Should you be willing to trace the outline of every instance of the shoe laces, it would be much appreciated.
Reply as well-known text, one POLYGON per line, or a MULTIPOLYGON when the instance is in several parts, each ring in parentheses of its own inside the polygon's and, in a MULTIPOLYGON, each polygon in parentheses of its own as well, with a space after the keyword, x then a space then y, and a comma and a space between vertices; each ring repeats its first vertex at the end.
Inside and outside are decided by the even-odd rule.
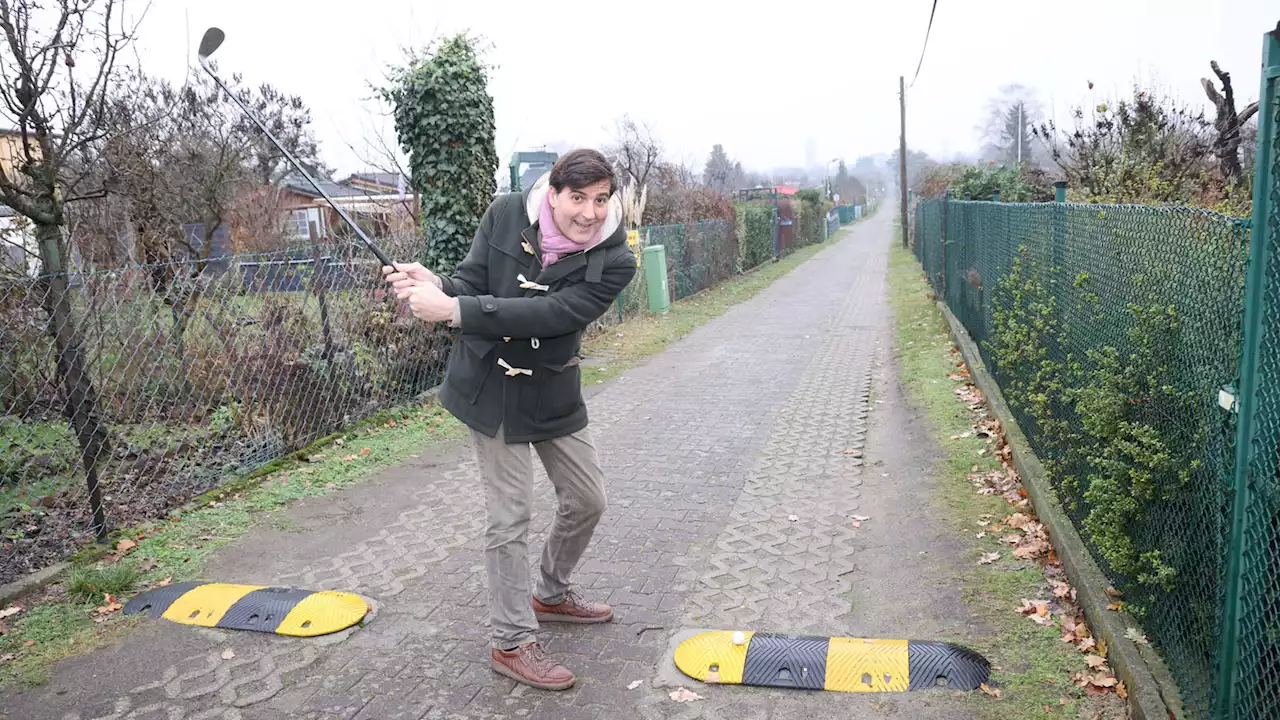
POLYGON ((556 667, 558 663, 546 653, 541 644, 537 642, 533 642, 523 647, 524 653, 528 663, 538 672, 544 673, 556 667))

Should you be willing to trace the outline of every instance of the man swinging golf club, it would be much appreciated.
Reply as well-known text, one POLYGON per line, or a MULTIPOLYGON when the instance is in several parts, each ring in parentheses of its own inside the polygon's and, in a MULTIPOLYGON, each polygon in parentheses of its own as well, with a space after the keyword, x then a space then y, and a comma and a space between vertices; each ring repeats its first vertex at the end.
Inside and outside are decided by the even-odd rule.
POLYGON ((598 151, 583 149, 570 152, 528 190, 499 196, 486 210, 467 256, 450 276, 438 276, 416 263, 383 267, 384 276, 417 317, 428 322, 446 321, 459 330, 440 395, 444 407, 470 428, 484 489, 487 514, 485 553, 492 631, 491 666, 496 672, 539 689, 560 690, 574 685, 574 674, 546 655, 534 636, 540 622, 599 623, 613 619, 610 606, 586 601, 568 583, 606 507, 604 481, 591 436, 580 384, 579 354, 583 330, 607 310, 636 272, 636 260, 626 243, 614 172, 598 151), (538 452, 556 492, 558 507, 541 559, 540 575, 532 588, 527 556, 533 485, 530 445, 538 452))

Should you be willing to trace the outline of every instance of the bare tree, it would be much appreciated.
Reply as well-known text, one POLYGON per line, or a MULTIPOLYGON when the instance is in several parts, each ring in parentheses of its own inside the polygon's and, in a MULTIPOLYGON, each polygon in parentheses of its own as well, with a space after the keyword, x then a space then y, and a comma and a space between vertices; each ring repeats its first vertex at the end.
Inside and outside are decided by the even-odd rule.
POLYGON ((635 180, 640 187, 644 187, 648 181, 651 174, 662 158, 662 147, 654 138, 651 130, 647 125, 639 126, 627 115, 617 122, 613 143, 606 150, 620 173, 635 180))
POLYGON ((1241 129, 1258 110, 1258 102, 1252 102, 1237 114, 1234 93, 1229 73, 1223 71, 1215 60, 1209 64, 1222 85, 1222 94, 1219 93, 1210 79, 1202 78, 1201 83, 1210 101, 1214 103, 1217 113, 1214 127, 1218 135, 1213 144, 1213 151, 1218 160, 1218 167, 1221 177, 1228 185, 1237 186, 1243 178, 1240 157, 1240 151, 1242 139, 1241 129))
POLYGON ((88 372, 76 323, 68 278, 69 265, 65 205, 75 200, 91 166, 87 163, 108 133, 105 118, 118 55, 134 38, 135 28, 124 21, 123 0, 59 0, 50 3, 37 0, 0 0, 0 29, 5 34, 0 54, 0 110, 21 138, 14 169, 0 168, 0 198, 15 211, 30 220, 34 228, 42 274, 38 291, 49 319, 48 330, 56 347, 57 371, 65 390, 64 411, 77 438, 89 490, 95 530, 100 537, 107 531, 96 467, 109 439, 100 417, 98 397, 88 372))

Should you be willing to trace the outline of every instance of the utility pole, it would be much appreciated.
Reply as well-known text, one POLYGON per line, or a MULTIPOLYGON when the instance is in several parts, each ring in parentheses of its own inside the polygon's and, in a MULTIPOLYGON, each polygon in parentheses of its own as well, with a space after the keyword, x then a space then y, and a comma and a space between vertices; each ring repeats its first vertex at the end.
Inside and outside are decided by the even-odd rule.
POLYGON ((1023 103, 1019 102, 1018 108, 1019 112, 1018 144, 1017 159, 1020 166, 1022 159, 1022 142, 1024 127, 1025 127, 1023 117, 1023 103))
POLYGON ((900 152, 899 173, 902 243, 904 249, 908 247, 907 234, 908 236, 907 182, 906 159, 905 118, 905 83, 904 76, 900 76, 900 117, 901 129, 899 154, 900 152))

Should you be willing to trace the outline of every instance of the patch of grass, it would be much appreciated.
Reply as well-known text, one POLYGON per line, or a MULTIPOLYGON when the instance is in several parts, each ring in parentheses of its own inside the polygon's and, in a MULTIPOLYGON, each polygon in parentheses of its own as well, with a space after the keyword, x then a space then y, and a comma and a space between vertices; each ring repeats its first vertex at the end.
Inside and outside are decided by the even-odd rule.
POLYGON ((130 530, 121 538, 138 543, 115 562, 108 558, 76 566, 59 585, 49 587, 42 597, 27 599, 27 610, 13 619, 12 625, 0 639, 0 664, 0 682, 30 685, 44 683, 54 662, 101 647, 141 621, 116 612, 96 623, 92 611, 101 603, 103 591, 117 596, 123 604, 131 588, 142 591, 160 584, 200 578, 204 564, 213 552, 240 537, 256 522, 279 522, 280 516, 270 512, 301 498, 325 495, 356 484, 383 469, 399 463, 433 443, 465 436, 461 425, 438 406, 415 406, 387 412, 312 450, 307 459, 296 458, 278 463, 272 472, 209 494, 201 505, 172 513, 164 519, 130 530))
POLYGON ((662 351, 700 326, 722 315, 735 305, 750 299, 820 251, 843 238, 844 229, 823 244, 807 246, 776 262, 768 262, 754 270, 672 304, 666 315, 645 315, 628 319, 583 343, 585 356, 608 358, 607 365, 583 367, 582 382, 584 386, 600 384, 637 365, 645 359, 662 351))
POLYGON ((1071 681, 1074 673, 1089 670, 1082 654, 1069 644, 1060 642, 1061 628, 1039 626, 1015 610, 1024 599, 1046 599, 1048 583, 1040 566, 1013 558, 1010 546, 1000 544, 998 531, 977 540, 978 519, 991 514, 995 523, 1014 512, 1000 495, 978 495, 967 478, 972 472, 984 473, 1001 467, 988 448, 984 440, 974 437, 958 437, 972 430, 972 414, 953 392, 962 382, 949 379, 961 358, 951 342, 945 319, 939 310, 915 258, 895 241, 890 261, 889 298, 895 315, 901 378, 910 401, 927 414, 931 431, 945 454, 936 471, 940 481, 939 506, 956 533, 965 532, 972 546, 971 563, 958 572, 968 604, 994 631, 992 636, 966 640, 973 648, 985 654, 998 669, 993 672, 992 683, 1003 695, 998 700, 976 692, 966 700, 980 716, 994 720, 1024 720, 1067 717, 1124 717, 1123 703, 1113 694, 1090 698, 1071 681), (1002 557, 991 565, 977 565, 978 557, 987 552, 999 552, 1002 557))
POLYGON ((131 563, 122 563, 104 567, 78 566, 68 571, 66 592, 72 602, 83 604, 98 604, 105 601, 105 595, 119 596, 132 590, 142 575, 140 569, 131 563))

